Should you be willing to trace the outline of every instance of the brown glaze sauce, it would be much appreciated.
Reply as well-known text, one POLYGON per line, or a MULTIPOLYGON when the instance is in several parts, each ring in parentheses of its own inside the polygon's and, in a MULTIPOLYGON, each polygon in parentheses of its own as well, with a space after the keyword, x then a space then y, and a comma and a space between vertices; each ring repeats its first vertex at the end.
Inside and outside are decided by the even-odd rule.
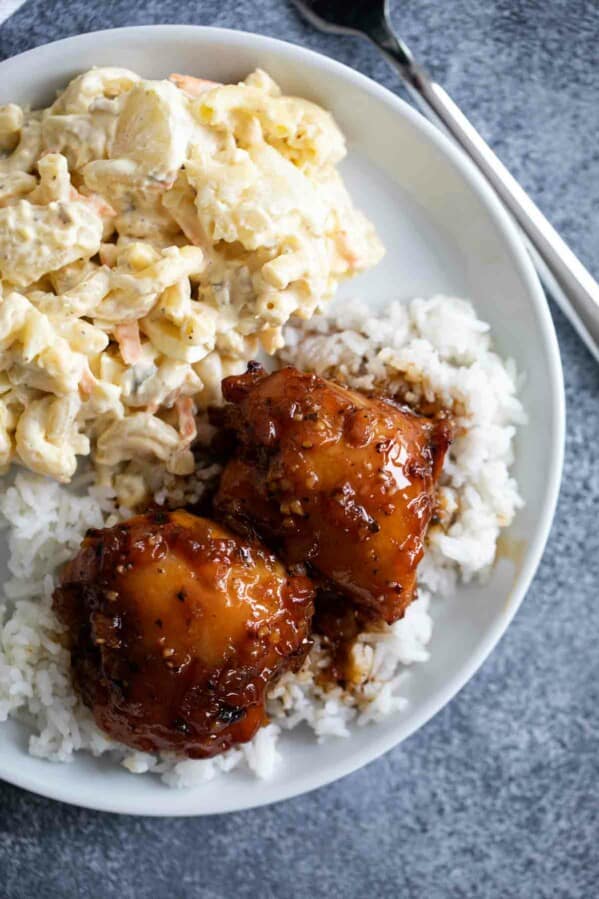
POLYGON ((265 720, 265 695, 270 682, 285 670, 299 668, 310 646, 310 624, 313 612, 313 585, 304 575, 289 576, 281 564, 261 543, 241 539, 217 523, 182 512, 159 511, 136 517, 113 528, 89 532, 78 555, 65 569, 53 600, 58 616, 68 629, 75 682, 86 705, 90 707, 99 726, 117 740, 144 751, 174 750, 192 757, 208 757, 251 738, 265 720))
POLYGON ((393 402, 350 391, 317 377, 287 367, 269 375, 254 367, 244 375, 226 378, 222 390, 230 404, 225 410, 225 425, 236 435, 238 450, 223 471, 214 506, 217 515, 239 533, 257 533, 278 551, 288 564, 308 563, 321 585, 332 587, 372 615, 390 623, 401 617, 416 593, 416 569, 423 552, 425 534, 435 508, 436 485, 451 436, 451 424, 445 419, 435 421, 419 416, 393 402))
POLYGON ((321 636, 324 648, 330 653, 330 664, 319 672, 318 679, 323 686, 338 685, 344 688, 352 684, 351 650, 357 638, 372 622, 372 617, 362 609, 348 604, 346 598, 336 592, 323 590, 318 592, 315 604, 315 612, 312 624, 313 632, 321 636))

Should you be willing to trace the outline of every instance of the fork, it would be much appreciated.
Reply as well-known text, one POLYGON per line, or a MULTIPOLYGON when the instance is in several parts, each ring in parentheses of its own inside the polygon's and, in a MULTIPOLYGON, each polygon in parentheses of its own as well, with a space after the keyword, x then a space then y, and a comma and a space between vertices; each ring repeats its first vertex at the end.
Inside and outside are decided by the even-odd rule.
POLYGON ((571 250, 446 92, 413 57, 407 46, 399 39, 390 22, 387 0, 292 0, 297 9, 316 28, 331 33, 357 35, 368 38, 399 73, 412 97, 426 116, 454 139, 482 174, 520 227, 540 278, 586 344, 595 359, 599 362, 599 285, 571 250))

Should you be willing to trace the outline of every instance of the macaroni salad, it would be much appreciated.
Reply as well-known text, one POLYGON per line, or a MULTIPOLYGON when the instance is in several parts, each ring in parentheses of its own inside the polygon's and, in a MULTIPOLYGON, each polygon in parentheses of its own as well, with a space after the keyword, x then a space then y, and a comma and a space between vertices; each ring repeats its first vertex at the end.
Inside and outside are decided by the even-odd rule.
POLYGON ((374 265, 384 252, 371 224, 354 208, 335 167, 345 153, 344 139, 329 113, 306 100, 285 96, 267 74, 258 69, 239 84, 223 85, 177 74, 164 81, 148 81, 125 69, 99 67, 77 77, 46 111, 31 111, 12 104, 0 108, 0 466, 6 471, 13 461, 65 483, 74 475, 78 456, 91 455, 101 480, 114 486, 121 501, 131 507, 143 499, 146 483, 143 467, 160 463, 175 476, 192 472, 197 410, 219 401, 221 378, 240 370, 258 350, 272 353, 282 346, 282 328, 292 315, 308 319, 341 279, 374 265))

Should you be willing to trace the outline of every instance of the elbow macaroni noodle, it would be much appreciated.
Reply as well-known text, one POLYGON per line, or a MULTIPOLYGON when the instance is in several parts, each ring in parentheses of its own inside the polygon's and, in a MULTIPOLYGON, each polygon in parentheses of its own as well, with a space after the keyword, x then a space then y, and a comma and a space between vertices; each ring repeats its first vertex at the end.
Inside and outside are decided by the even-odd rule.
POLYGON ((335 166, 345 154, 344 139, 330 115, 312 102, 284 95, 270 77, 258 69, 238 85, 222 85, 178 74, 165 81, 149 81, 121 68, 98 68, 76 77, 48 109, 33 112, 11 103, 0 108, 0 470, 6 471, 13 461, 65 483, 75 474, 78 456, 91 455, 101 479, 122 486, 124 499, 142 496, 143 465, 160 464, 175 475, 193 471, 192 443, 196 433, 194 413, 220 399, 220 379, 241 369, 260 348, 271 354, 282 344, 282 328, 292 315, 307 317, 333 293, 338 281, 378 262, 383 250, 371 225, 353 206, 335 166))

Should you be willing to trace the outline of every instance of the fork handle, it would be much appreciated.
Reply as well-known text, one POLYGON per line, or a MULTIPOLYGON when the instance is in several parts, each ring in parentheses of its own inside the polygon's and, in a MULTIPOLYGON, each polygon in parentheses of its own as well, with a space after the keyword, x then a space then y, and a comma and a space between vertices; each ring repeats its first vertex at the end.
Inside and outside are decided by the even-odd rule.
POLYGON ((584 341, 595 359, 599 362, 599 285, 498 158, 443 88, 431 78, 425 70, 414 61, 408 48, 399 41, 389 23, 385 21, 366 34, 397 70, 406 84, 410 93, 426 116, 449 133, 487 180, 522 230, 542 281, 584 341))

